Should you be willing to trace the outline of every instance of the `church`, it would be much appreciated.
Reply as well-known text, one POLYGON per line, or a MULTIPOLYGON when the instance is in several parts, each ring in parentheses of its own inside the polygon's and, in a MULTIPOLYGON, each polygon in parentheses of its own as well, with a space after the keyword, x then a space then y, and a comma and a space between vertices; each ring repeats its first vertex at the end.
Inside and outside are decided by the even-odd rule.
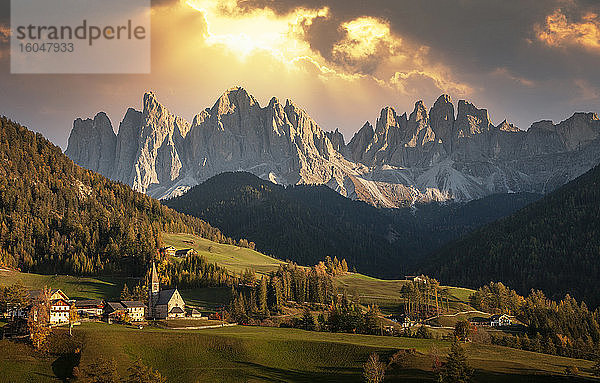
POLYGON ((149 296, 148 319, 168 319, 185 317, 185 303, 180 294, 177 288, 173 289, 161 290, 159 279, 154 262, 153 261, 149 289, 149 296))

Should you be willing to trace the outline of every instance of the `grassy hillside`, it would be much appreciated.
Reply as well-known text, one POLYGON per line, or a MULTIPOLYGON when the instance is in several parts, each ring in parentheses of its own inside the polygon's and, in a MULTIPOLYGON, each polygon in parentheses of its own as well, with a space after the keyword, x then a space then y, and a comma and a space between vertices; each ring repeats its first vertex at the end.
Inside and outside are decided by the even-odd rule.
POLYGON ((126 280, 122 278, 115 280, 98 279, 90 277, 78 277, 62 275, 44 275, 5 270, 0 270, 0 285, 10 285, 20 280, 28 289, 35 290, 45 287, 56 289, 60 289, 73 299, 88 299, 118 297, 121 290, 122 284, 126 280))
MULTIPOLYGON (((258 273, 266 273, 276 270, 283 262, 252 250, 231 245, 219 244, 191 234, 162 233, 163 242, 178 249, 187 248, 194 248, 210 262, 215 263, 233 272, 239 273, 247 269, 253 270, 258 273)), ((388 280, 376 278, 357 273, 350 273, 334 278, 337 286, 352 295, 358 294, 362 303, 369 304, 377 304, 388 312, 394 312, 403 300, 400 294, 401 287, 410 281, 404 280, 388 280)), ((458 311, 473 309, 468 305, 469 297, 473 290, 455 287, 441 286, 441 292, 448 297, 451 309, 458 311)), ((210 290, 205 291, 199 289, 194 292, 189 291, 190 297, 200 302, 206 303, 211 300, 210 295, 210 290), (201 296, 195 297, 196 293, 201 296)))
POLYGON ((277 270, 279 265, 285 263, 251 249, 230 245, 217 243, 195 235, 182 233, 162 233, 162 238, 165 245, 175 247, 176 249, 191 248, 195 249, 199 254, 204 256, 209 263, 216 263, 220 266, 224 267, 233 272, 238 273, 242 272, 247 269, 251 269, 259 273, 266 273, 277 270))
MULTIPOLYGON (((166 233, 162 232, 161 236, 165 245, 173 246, 177 249, 193 248, 211 263, 215 263, 234 273, 240 273, 248 269, 265 274, 276 270, 284 262, 247 248, 217 243, 195 235, 182 233, 166 233)), ((43 275, 0 270, 0 285, 9 285, 20 279, 29 289, 39 289, 45 286, 62 289, 68 296, 77 299, 108 298, 118 297, 124 282, 131 286, 138 283, 138 279, 77 277, 61 275, 43 275)), ((396 312, 403 299, 400 294, 400 290, 407 280, 390 280, 380 279, 356 273, 350 273, 335 277, 336 286, 352 295, 358 294, 363 304, 377 304, 386 312, 396 312)), ((195 288, 180 291, 189 304, 210 308, 229 303, 230 297, 230 288, 195 288)), ((468 299, 473 290, 454 287, 442 286, 441 290, 444 296, 449 298, 450 308, 457 311, 470 310, 468 299)))
MULTIPOLYGON (((256 382, 268 381, 291 382, 362 382, 362 365, 370 353, 377 352, 387 359, 396 349, 414 348, 418 353, 411 367, 389 376, 393 381, 414 382, 434 382, 428 354, 431 346, 437 346, 444 355, 447 351, 448 343, 434 340, 423 340, 395 337, 379 337, 360 335, 321 333, 290 329, 250 327, 235 327, 193 331, 189 330, 131 329, 122 326, 90 323, 75 328, 75 336, 85 339, 80 368, 84 368, 100 356, 115 359, 120 373, 124 375, 131 364, 138 357, 161 372, 171 382, 195 382, 202 381, 237 382, 241 381, 256 382)), ((566 366, 575 365, 588 377, 592 362, 584 361, 527 352, 495 346, 468 344, 467 349, 471 365, 476 368, 475 382, 573 382, 579 379, 565 377, 562 373, 566 366)), ((56 382, 51 365, 57 357, 36 357, 21 344, 3 340, 0 345, 7 352, 0 353, 0 382, 56 382)))

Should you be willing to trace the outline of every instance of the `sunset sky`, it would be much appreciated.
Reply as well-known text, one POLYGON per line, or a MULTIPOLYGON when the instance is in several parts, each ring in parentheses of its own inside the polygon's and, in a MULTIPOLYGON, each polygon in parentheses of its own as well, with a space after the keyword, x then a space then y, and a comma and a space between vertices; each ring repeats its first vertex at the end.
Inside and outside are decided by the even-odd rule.
POLYGON ((212 105, 223 91, 237 85, 244 87, 265 106, 272 96, 292 99, 301 106, 326 130, 340 129, 348 141, 367 119, 373 123, 382 107, 391 105, 400 113, 412 111, 415 101, 423 99, 429 108, 441 93, 447 93, 455 100, 468 99, 478 106, 488 108, 494 124, 506 118, 524 130, 539 119, 563 120, 576 111, 600 111, 600 0, 419 0, 338 0, 327 2, 312 0, 188 0, 154 1, 152 12, 152 73, 148 75, 11 75, 9 61, 10 1, 0 0, 0 113, 42 133, 64 149, 74 118, 93 117, 97 111, 107 111, 115 131, 128 106, 139 109, 143 92, 153 90, 164 105, 190 121, 196 113, 212 105))

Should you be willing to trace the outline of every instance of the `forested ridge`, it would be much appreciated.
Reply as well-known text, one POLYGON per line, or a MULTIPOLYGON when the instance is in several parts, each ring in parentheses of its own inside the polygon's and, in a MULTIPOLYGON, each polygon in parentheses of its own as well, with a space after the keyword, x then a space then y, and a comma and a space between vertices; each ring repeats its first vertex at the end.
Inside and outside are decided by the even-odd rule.
POLYGON ((234 243, 217 229, 197 218, 184 215, 166 207, 156 200, 132 190, 129 186, 109 180, 98 174, 75 165, 61 150, 38 133, 34 133, 2 116, 0 122, 0 265, 15 268, 30 272, 93 275, 112 273, 125 273, 129 275, 144 275, 149 261, 154 256, 161 241, 160 231, 189 232, 218 242, 234 243))
POLYGON ((600 166, 593 169, 540 200, 509 216, 480 229, 456 242, 446 246, 437 254, 423 264, 422 270, 445 283, 470 287, 477 287, 492 281, 500 281, 512 287, 521 294, 525 294, 531 289, 539 289, 554 299, 560 299, 566 293, 594 307, 600 305, 600 292, 597 287, 600 276, 600 166))
POLYGON ((199 217, 220 228, 225 234, 234 238, 246 238, 256 243, 257 250, 284 260, 291 260, 302 265, 312 265, 328 256, 344 258, 360 272, 387 278, 400 277, 415 271, 413 265, 417 259, 481 225, 506 215, 539 198, 536 194, 495 195, 464 204, 430 204, 401 209, 377 209, 363 202, 351 200, 340 195, 326 186, 304 185, 286 186, 277 185, 245 172, 229 172, 218 175, 191 189, 184 195, 164 202, 169 206, 181 212, 199 217))

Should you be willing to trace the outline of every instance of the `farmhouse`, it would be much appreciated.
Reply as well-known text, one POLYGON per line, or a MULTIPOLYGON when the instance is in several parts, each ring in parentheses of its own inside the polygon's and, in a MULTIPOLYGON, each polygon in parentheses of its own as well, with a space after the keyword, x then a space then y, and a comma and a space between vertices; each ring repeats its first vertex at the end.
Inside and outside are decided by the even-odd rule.
POLYGON ((121 301, 122 306, 125 308, 128 314, 132 321, 143 321, 145 318, 145 310, 146 308, 143 302, 137 301, 121 301))
POLYGON ((166 246, 168 247, 163 247, 159 249, 159 253, 164 256, 175 256, 176 249, 172 246, 166 246))
POLYGON ((69 320, 71 305, 67 300, 62 299, 59 299, 51 301, 49 323, 52 324, 56 324, 69 322, 69 320))
POLYGON ((161 319, 180 318, 185 316, 185 303, 177 288, 165 290, 161 290, 157 271, 154 263, 153 262, 151 274, 151 282, 149 288, 149 297, 148 318, 161 319))
POLYGON ((113 320, 118 320, 122 319, 127 312, 126 308, 119 302, 106 302, 104 313, 104 315, 109 323, 113 320))
POLYGON ((185 249, 182 249, 175 251, 175 256, 178 257, 184 258, 188 256, 196 253, 197 252, 193 249, 189 248, 185 249))
MULTIPOLYGON (((69 322, 70 312, 71 307, 73 302, 69 299, 67 295, 63 293, 60 289, 56 289, 49 292, 49 301, 50 305, 49 322, 51 324, 57 324, 69 322)), ((32 300, 36 300, 43 292, 42 290, 36 290, 28 292, 32 300)))
POLYGON ((101 299, 93 299, 91 300, 79 300, 75 302, 75 306, 78 314, 82 317, 95 318, 100 318, 104 311, 104 301, 101 299))
POLYGON ((511 326, 512 322, 511 318, 508 315, 504 314, 502 315, 494 315, 490 317, 490 326, 495 327, 511 326))

